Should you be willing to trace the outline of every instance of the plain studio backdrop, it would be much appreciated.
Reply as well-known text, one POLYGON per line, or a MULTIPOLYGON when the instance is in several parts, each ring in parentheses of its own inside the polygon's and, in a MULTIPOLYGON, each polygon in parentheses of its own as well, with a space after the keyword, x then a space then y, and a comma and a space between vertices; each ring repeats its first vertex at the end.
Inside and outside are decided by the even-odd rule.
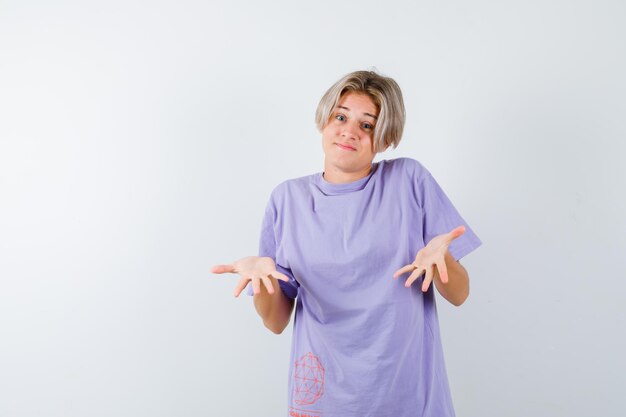
POLYGON ((322 140, 313 123, 316 104, 327 88, 346 72, 372 68, 399 81, 408 111, 404 138, 398 148, 378 156, 376 160, 408 156, 426 165, 484 244, 462 260, 471 277, 471 297, 459 309, 437 297, 446 359, 457 416, 623 416, 626 379, 625 331, 626 140, 626 7, 622 1, 489 1, 451 2, 345 1, 297 2, 128 1, 88 2, 0 1, 0 416, 285 416, 292 325, 279 337, 264 328, 249 297, 233 298, 236 275, 211 275, 210 266, 256 254, 263 211, 272 189, 284 180, 323 171, 322 140))

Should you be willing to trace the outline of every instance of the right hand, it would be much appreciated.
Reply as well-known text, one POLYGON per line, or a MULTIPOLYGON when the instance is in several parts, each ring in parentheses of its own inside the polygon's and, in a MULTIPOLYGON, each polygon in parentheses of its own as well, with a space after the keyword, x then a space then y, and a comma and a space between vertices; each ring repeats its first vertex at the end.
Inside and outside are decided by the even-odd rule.
POLYGON ((251 280, 254 294, 258 294, 262 291, 260 285, 261 280, 270 294, 274 293, 271 278, 279 279, 289 283, 289 278, 285 275, 277 271, 273 259, 269 257, 248 256, 238 260, 230 264, 212 266, 211 272, 216 274, 229 273, 238 273, 241 277, 234 291, 234 296, 237 298, 251 280))

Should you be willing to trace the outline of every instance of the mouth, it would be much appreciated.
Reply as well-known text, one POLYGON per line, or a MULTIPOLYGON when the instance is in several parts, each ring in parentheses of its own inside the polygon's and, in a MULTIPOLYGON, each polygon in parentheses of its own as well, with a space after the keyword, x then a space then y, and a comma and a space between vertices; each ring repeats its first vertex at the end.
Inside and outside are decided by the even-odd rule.
POLYGON ((336 145, 342 149, 351 151, 355 151, 356 149, 348 145, 343 145, 339 143, 335 143, 336 145))

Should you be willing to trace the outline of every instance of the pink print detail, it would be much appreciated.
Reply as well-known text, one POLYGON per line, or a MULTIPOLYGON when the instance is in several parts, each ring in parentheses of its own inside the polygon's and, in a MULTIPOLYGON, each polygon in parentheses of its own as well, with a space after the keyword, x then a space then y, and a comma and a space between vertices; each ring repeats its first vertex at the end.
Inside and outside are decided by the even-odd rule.
POLYGON ((300 406, 314 404, 324 393, 324 369, 318 357, 309 352, 295 362, 294 379, 294 402, 300 406))

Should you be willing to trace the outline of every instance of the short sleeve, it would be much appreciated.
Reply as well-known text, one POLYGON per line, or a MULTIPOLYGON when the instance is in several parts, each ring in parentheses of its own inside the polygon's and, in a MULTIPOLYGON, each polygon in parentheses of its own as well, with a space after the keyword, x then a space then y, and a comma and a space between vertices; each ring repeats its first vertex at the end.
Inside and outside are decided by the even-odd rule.
POLYGON ((424 244, 426 244, 435 237, 441 234, 447 233, 461 225, 465 226, 465 233, 454 240, 450 245, 449 250, 451 254, 457 261, 480 246, 482 242, 461 216, 443 190, 429 172, 425 170, 424 175, 418 185, 418 195, 421 201, 423 217, 423 223, 422 225, 424 244))
MULTIPOLYGON (((295 279, 291 270, 279 264, 276 254, 277 250, 276 232, 275 223, 277 213, 271 198, 266 207, 262 223, 259 245, 258 257, 268 257, 272 258, 276 266, 277 271, 286 275, 289 279, 288 283, 282 280, 278 280, 281 289, 286 296, 293 299, 297 297, 298 293, 299 284, 295 279)), ((247 291, 247 295, 254 295, 252 286, 248 284, 247 291)))

